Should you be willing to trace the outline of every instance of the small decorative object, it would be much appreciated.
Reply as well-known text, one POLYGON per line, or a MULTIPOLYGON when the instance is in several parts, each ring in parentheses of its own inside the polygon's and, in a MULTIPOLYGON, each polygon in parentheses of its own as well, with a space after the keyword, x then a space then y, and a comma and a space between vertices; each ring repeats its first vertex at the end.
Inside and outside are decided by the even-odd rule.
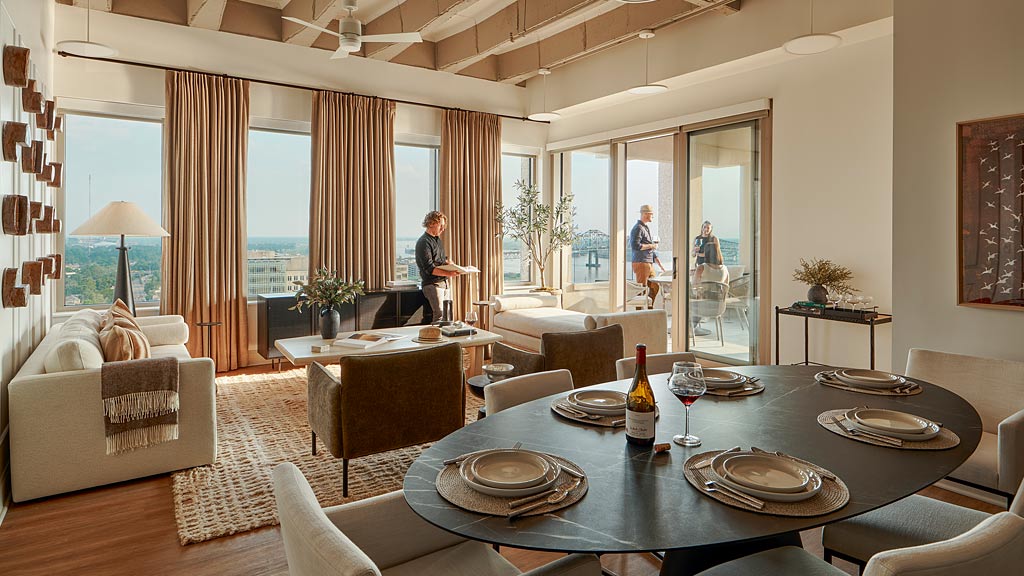
MULTIPOLYGON (((55 279, 62 279, 62 254, 57 253, 49 255, 54 261, 54 266, 52 278, 55 279)), ((56 222, 60 222, 58 219, 56 222)))
MULTIPOLYGON (((538 267, 540 275, 538 282, 543 286, 545 279, 545 269, 552 255, 561 251, 563 247, 570 246, 581 237, 574 222, 575 212, 572 195, 563 195, 554 207, 545 204, 541 201, 539 188, 519 180, 514 185, 518 193, 516 205, 504 206, 499 202, 496 207, 495 219, 500 227, 499 236, 507 236, 519 240, 526 249, 523 254, 523 259, 529 261, 538 267)), ((544 287, 540 290, 553 291, 553 287, 544 287)))
POLYGON ((27 48, 9 45, 4 47, 3 54, 3 69, 4 83, 9 86, 24 87, 28 86, 30 67, 30 50, 27 48))
POLYGON ((62 163, 56 162, 49 164, 52 169, 51 178, 47 185, 50 187, 58 188, 62 188, 62 163))
POLYGON ((321 337, 326 340, 333 340, 340 329, 340 313, 336 308, 346 303, 354 302, 355 297, 364 293, 364 285, 363 281, 349 282, 338 277, 337 273, 322 267, 307 282, 297 281, 292 283, 300 287, 296 294, 296 304, 289 309, 302 312, 302 308, 316 306, 320 308, 321 322, 321 337))
POLYGON ((48 256, 44 256, 36 259, 42 263, 42 275, 46 278, 52 278, 53 271, 54 267, 54 261, 52 257, 48 256))
POLYGON ((36 80, 29 79, 26 87, 22 88, 21 94, 22 98, 22 107, 25 112, 30 113, 40 113, 44 111, 43 101, 44 101, 42 94, 36 90, 36 80))
POLYGON ((5 308, 22 307, 27 306, 29 287, 17 283, 18 270, 15 268, 4 268, 2 278, 2 303, 5 308))
POLYGON ((27 196, 19 195, 5 195, 3 199, 2 210, 2 220, 3 230, 6 234, 22 236, 27 234, 29 230, 31 220, 29 200, 27 196))
POLYGON ((18 145, 20 152, 21 171, 24 173, 31 173, 34 165, 33 150, 31 143, 28 143, 23 145, 18 145))
POLYGON ((49 233, 53 232, 54 210, 52 206, 47 205, 43 207, 42 216, 34 221, 34 231, 37 233, 49 233))
POLYGON ((63 125, 64 115, 56 115, 54 121, 54 132, 63 132, 63 125))
POLYGON ((30 217, 33 219, 38 219, 42 218, 43 212, 43 203, 36 201, 30 201, 30 217))
POLYGON ((62 230, 62 220, 60 219, 54 218, 51 224, 51 228, 50 232, 52 233, 59 234, 62 230))
POLYGON ((45 102, 44 113, 44 124, 40 127, 46 130, 54 130, 55 124, 55 100, 48 100, 45 102))
POLYGON ((41 295, 43 282, 43 263, 39 261, 26 261, 22 263, 21 272, 21 277, 23 282, 28 285, 30 295, 41 295))
POLYGON ((512 364, 504 363, 495 363, 482 366, 481 368, 485 373, 490 382, 496 382, 505 379, 514 370, 514 366, 512 364))
POLYGON ((31 145, 32 157, 31 170, 28 170, 27 173, 35 174, 39 174, 42 170, 44 162, 44 142, 40 140, 33 140, 31 145))
POLYGON ((957 170, 958 266, 958 305, 1024 310, 1024 225, 1024 171, 1024 114, 957 123, 957 143, 958 161, 957 170))
POLYGON ((4 161, 17 162, 17 145, 25 143, 27 137, 28 125, 20 122, 4 122, 2 130, 2 154, 4 161))
POLYGON ((849 283, 853 276, 851 271, 844 266, 832 263, 829 259, 812 258, 810 262, 800 258, 800 268, 794 270, 793 279, 808 285, 811 287, 808 292, 808 300, 818 304, 826 304, 828 300, 828 291, 832 290, 841 293, 849 293, 858 291, 849 283))
POLYGON ((316 345, 315 344, 311 346, 311 351, 314 353, 325 353, 330 351, 332 345, 328 344, 316 345))
POLYGON ((22 236, 27 235, 30 231, 31 224, 30 211, 30 203, 27 196, 19 195, 17 197, 17 235, 22 236))
POLYGON ((40 172, 36 174, 35 178, 37 182, 49 182, 52 177, 52 167, 46 162, 47 158, 47 154, 45 152, 43 155, 43 161, 40 172))

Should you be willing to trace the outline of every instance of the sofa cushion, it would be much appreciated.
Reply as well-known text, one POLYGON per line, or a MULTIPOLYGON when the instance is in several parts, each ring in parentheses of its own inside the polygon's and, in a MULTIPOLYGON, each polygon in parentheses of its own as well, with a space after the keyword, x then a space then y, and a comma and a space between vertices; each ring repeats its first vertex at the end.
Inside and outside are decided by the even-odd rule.
POLYGON ((622 325, 623 333, 623 357, 635 357, 636 344, 646 344, 648 354, 659 354, 668 352, 668 328, 666 311, 659 309, 654 310, 643 310, 591 315, 585 317, 585 326, 588 331, 614 324, 622 325))
POLYGON ((493 310, 497 313, 512 310, 519 310, 537 308, 559 308, 560 306, 558 297, 554 295, 545 293, 533 293, 529 294, 499 295, 494 296, 495 305, 493 310))
POLYGON ((47 352, 44 359, 44 368, 47 374, 77 370, 96 369, 101 367, 104 361, 102 350, 94 343, 84 339, 75 338, 59 339, 47 352))
POLYGON ((123 327, 115 322, 103 330, 100 334, 104 358, 107 362, 131 360, 151 357, 150 344, 141 331, 123 327))
POLYGON ((581 331, 585 329, 584 324, 586 315, 578 312, 549 307, 521 309, 495 314, 493 321, 493 325, 504 329, 538 337, 543 333, 552 332, 558 332, 581 331))
POLYGON ((167 322, 169 323, 149 324, 143 324, 141 331, 153 347, 165 345, 172 345, 187 344, 189 337, 189 330, 188 325, 183 322, 167 322))
POLYGON ((191 358, 190 354, 186 346, 181 344, 153 345, 150 341, 151 346, 150 350, 152 358, 167 357, 174 357, 180 360, 187 360, 191 358))

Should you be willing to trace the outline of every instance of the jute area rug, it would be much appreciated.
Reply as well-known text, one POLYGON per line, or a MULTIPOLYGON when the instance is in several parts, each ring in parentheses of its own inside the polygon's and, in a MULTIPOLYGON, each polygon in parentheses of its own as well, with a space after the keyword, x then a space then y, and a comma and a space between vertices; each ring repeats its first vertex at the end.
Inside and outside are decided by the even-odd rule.
MULTIPOLYGON (((183 546, 278 523, 271 473, 279 463, 292 462, 299 467, 311 485, 321 506, 330 506, 358 500, 401 489, 405 471, 427 446, 418 446, 350 460, 349 465, 349 498, 342 497, 342 460, 334 458, 321 443, 316 456, 310 453, 310 430, 307 417, 306 370, 302 368, 288 371, 221 377, 217 378, 217 412, 218 456, 215 464, 176 472, 171 478, 179 540, 183 546)), ((473 422, 483 401, 467 394, 467 422, 473 422)))

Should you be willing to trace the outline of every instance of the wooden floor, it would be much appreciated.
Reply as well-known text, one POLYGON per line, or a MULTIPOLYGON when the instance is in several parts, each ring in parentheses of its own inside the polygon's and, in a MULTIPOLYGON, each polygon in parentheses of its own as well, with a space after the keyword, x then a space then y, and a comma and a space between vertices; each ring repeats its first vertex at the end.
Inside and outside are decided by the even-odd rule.
MULTIPOLYGON (((0 575, 106 574, 189 575, 286 575, 287 569, 279 528, 270 527, 188 546, 178 545, 169 474, 18 504, 12 503, 0 529, 0 575)), ((656 575, 658 563, 650 555, 603 556, 602 563, 619 575, 656 575)), ((502 553, 524 571, 561 556, 556 554, 504 549, 502 553)), ((936 488, 928 488, 923 494, 989 512, 999 511, 996 507, 936 488)), ((804 544, 809 551, 821 555, 820 530, 804 533, 804 544)), ((267 370, 260 368, 246 372, 267 370)))

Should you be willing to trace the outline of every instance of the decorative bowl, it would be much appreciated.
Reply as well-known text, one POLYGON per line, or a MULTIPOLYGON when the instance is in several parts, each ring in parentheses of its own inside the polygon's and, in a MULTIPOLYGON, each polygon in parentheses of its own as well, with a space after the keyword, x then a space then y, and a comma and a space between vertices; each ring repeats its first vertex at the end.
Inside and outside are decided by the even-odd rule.
POLYGON ((504 363, 496 363, 492 364, 483 365, 482 369, 485 373, 491 382, 496 382, 505 379, 515 368, 512 364, 504 363))

